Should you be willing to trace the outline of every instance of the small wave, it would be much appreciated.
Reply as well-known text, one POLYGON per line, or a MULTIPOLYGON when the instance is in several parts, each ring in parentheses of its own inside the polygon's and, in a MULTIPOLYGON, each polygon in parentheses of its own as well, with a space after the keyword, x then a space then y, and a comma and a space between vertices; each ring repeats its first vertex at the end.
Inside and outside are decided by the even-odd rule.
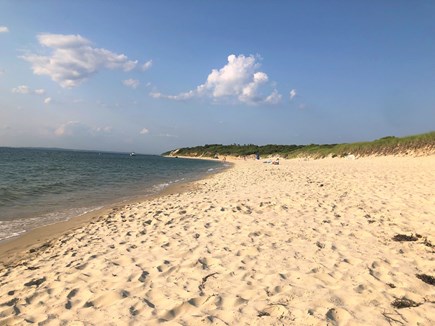
POLYGON ((8 230, 7 229, 0 232, 0 241, 6 240, 11 238, 16 237, 26 232, 25 230, 21 230, 16 232, 8 232, 8 230))
POLYGON ((33 229, 53 224, 64 221, 68 221, 72 218, 80 216, 103 208, 103 206, 97 206, 95 207, 90 207, 74 208, 61 211, 53 212, 37 216, 30 217, 24 218, 19 218, 11 220, 4 221, 0 221, 1 230, 0 233, 0 241, 12 238, 20 235, 33 229))
POLYGON ((153 190, 158 192, 161 191, 170 185, 170 181, 169 183, 164 183, 158 184, 153 186, 153 190))

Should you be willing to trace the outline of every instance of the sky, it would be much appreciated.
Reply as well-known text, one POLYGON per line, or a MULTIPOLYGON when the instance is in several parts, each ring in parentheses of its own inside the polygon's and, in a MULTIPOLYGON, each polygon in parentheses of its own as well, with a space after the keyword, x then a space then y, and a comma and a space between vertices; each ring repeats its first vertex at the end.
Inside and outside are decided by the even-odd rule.
POLYGON ((435 130, 435 0, 412 1, 392 0, 365 1, 205 0, 94 1, 0 0, 0 146, 27 147, 48 147, 157 154, 173 149, 208 144, 317 144, 368 141, 387 136, 406 136, 435 130))

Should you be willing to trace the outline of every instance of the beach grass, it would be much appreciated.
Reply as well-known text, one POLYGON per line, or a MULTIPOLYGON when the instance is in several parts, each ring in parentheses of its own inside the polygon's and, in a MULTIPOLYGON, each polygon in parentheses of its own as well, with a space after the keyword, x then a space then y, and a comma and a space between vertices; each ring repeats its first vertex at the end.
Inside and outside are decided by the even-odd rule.
POLYGON ((245 145, 233 144, 229 145, 215 144, 209 144, 202 146, 190 147, 182 148, 164 153, 161 155, 178 156, 205 157, 212 157, 225 155, 238 157, 258 154, 262 156, 278 156, 286 158, 305 157, 317 158, 334 157, 344 157, 350 155, 358 156, 383 155, 401 155, 430 154, 435 151, 435 131, 427 133, 402 137, 388 136, 372 141, 351 143, 333 144, 286 145, 267 145, 259 146, 251 144, 245 145))

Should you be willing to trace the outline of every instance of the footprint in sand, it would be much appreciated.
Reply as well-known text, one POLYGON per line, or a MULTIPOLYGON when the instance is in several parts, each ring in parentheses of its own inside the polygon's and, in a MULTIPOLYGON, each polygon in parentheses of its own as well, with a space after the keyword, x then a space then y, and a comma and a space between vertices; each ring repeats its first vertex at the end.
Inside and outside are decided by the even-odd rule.
POLYGON ((278 303, 276 304, 268 304, 270 305, 258 313, 258 317, 269 316, 280 318, 286 317, 290 315, 290 313, 286 306, 283 304, 278 303))
POLYGON ((352 316, 345 310, 341 308, 332 308, 326 313, 327 325, 330 326, 337 326, 344 325, 348 323, 348 321, 352 319, 352 316))

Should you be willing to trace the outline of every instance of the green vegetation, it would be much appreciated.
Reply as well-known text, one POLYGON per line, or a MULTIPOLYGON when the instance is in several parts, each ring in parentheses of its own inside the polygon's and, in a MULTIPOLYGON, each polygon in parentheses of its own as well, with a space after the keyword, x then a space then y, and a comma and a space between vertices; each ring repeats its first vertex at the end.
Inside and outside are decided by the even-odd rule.
POLYGON ((259 154, 263 157, 272 156, 278 156, 286 158, 304 157, 323 158, 328 156, 337 157, 343 157, 349 155, 361 156, 378 155, 388 155, 422 153, 435 153, 435 131, 428 133, 399 138, 392 136, 385 137, 369 142, 362 142, 346 144, 332 144, 288 145, 269 145, 259 146, 251 144, 245 145, 234 144, 230 145, 212 144, 201 146, 182 148, 164 153, 162 155, 200 157, 231 156, 246 156, 259 154))

